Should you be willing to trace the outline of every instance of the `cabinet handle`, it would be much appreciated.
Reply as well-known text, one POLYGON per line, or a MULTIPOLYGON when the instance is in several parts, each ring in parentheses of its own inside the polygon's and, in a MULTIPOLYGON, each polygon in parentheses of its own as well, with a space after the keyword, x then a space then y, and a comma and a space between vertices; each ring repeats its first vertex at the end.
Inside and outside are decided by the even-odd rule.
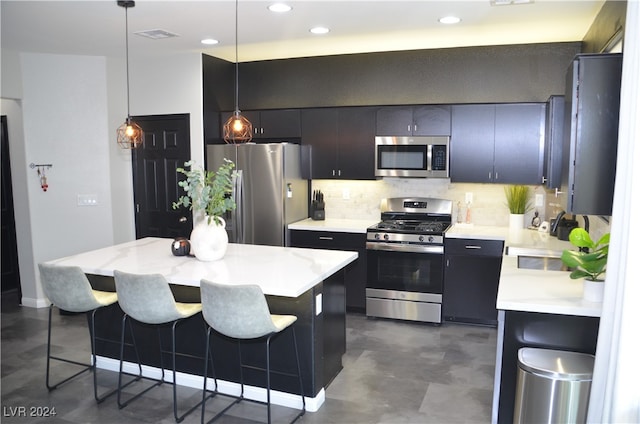
POLYGON ((408 134, 409 133, 411 133, 411 127, 410 123, 407 127, 408 134))
POLYGON ((414 124, 414 132, 417 132, 417 128, 418 128, 417 124, 414 124))
POLYGON ((542 178, 542 182, 540 183, 545 184, 548 180, 547 178, 543 176, 542 178))
POLYGON ((475 245, 465 245, 465 249, 470 249, 481 250, 482 248, 481 246, 475 245))
POLYGON ((324 240, 333 241, 333 237, 327 236, 319 236, 319 240, 324 240))
POLYGON ((559 194, 564 194, 564 192, 558 190, 558 188, 555 188, 555 197, 558 197, 559 194))
POLYGON ((336 174, 335 168, 333 171, 332 169, 332 176, 335 176, 336 174))
POLYGON ((341 170, 338 170, 338 176, 341 176, 341 170))

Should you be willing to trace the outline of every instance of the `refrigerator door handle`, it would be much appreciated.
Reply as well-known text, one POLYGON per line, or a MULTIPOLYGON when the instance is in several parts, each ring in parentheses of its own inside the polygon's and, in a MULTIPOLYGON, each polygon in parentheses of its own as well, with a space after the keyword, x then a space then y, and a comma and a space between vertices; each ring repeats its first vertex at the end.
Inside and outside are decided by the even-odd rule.
POLYGON ((234 213, 234 226, 235 238, 234 242, 239 243, 244 243, 244 218, 243 214, 244 210, 243 193, 243 170, 238 170, 235 174, 235 181, 233 190, 234 190, 233 196, 236 203, 236 207, 234 213))

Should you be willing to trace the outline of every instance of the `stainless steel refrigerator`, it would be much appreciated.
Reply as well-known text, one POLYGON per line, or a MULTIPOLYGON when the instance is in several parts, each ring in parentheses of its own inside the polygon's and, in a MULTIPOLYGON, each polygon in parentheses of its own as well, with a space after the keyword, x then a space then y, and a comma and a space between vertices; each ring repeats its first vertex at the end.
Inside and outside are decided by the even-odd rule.
POLYGON ((225 158, 233 161, 236 165, 235 170, 233 196, 236 202, 236 210, 227 214, 227 230, 230 242, 235 243, 283 246, 289 245, 287 225, 291 223, 308 217, 308 180, 302 178, 301 167, 301 149, 299 145, 287 143, 278 143, 258 144, 249 143, 237 145, 207 145, 207 169, 215 171, 221 166, 225 158))

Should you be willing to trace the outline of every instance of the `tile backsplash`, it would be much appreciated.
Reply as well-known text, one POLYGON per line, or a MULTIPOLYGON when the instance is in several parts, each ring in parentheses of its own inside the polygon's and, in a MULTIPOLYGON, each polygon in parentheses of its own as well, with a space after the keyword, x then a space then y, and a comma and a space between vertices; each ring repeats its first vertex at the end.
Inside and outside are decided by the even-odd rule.
MULTIPOLYGON (((447 179, 428 179, 385 178, 375 181, 335 180, 312 180, 312 190, 321 190, 324 194, 326 219, 368 219, 375 220, 380 218, 380 199, 391 197, 431 197, 453 200, 453 220, 464 222, 466 217, 466 202, 469 192, 471 199, 471 223, 478 225, 509 226, 509 212, 506 203, 503 184, 474 184, 452 183, 447 179)), ((553 204, 553 199, 542 186, 531 186, 531 204, 535 205, 535 195, 542 196, 542 206, 536 207, 525 215, 525 225, 531 222, 537 209, 541 220, 550 221, 556 209, 543 205, 553 204)), ((608 230, 608 223, 594 216, 590 221, 592 232, 598 236, 608 230)))

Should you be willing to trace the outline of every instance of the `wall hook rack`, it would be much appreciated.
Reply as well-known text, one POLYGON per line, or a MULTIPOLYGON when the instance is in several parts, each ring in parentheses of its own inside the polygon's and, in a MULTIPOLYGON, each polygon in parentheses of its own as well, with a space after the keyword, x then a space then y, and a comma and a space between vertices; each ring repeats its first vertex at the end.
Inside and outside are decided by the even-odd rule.
POLYGON ((37 174, 40 181, 40 183, 42 190, 46 192, 47 191, 49 186, 47 180, 47 178, 45 174, 45 169, 50 169, 54 165, 50 164, 36 164, 32 163, 29 165, 31 169, 37 168, 37 174))

